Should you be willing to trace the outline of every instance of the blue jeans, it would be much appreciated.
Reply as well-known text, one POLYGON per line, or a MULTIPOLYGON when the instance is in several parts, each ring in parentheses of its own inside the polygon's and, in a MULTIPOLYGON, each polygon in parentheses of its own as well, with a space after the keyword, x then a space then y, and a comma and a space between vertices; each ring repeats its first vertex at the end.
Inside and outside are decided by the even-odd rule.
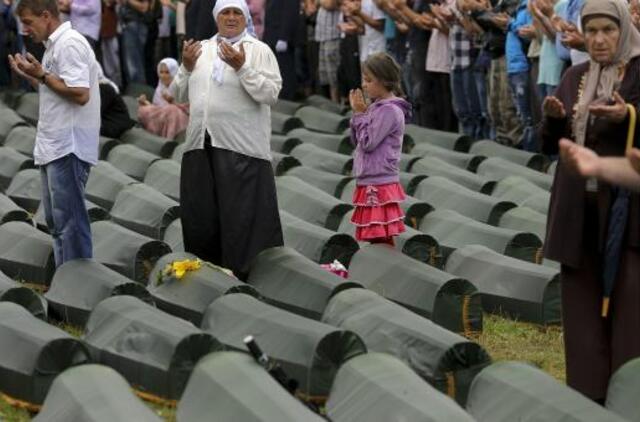
POLYGON ((483 132, 483 125, 484 118, 481 107, 481 100, 477 92, 474 71, 471 67, 463 69, 454 69, 451 73, 451 87, 454 109, 462 128, 464 134, 474 139, 485 139, 485 135, 483 132))
POLYGON ((126 74, 128 79, 128 83, 134 82, 144 84, 146 83, 145 75, 144 54, 144 49, 147 37, 148 29, 147 25, 143 22, 131 21, 124 24, 122 31, 122 38, 123 42, 126 74))
POLYGON ((479 139, 495 139, 496 136, 494 127, 491 120, 488 105, 487 76, 486 72, 474 70, 473 75, 475 84, 476 92, 478 96, 482 119, 479 139))
POLYGON ((520 145, 523 150, 533 152, 537 152, 537 141, 533 121, 533 116, 531 108, 531 97, 529 72, 518 72, 520 73, 509 74, 508 78, 514 104, 516 108, 519 117, 524 127, 524 130, 520 145))
POLYGON ((92 258, 92 243, 89 218, 85 203, 84 189, 90 172, 90 165, 78 158, 73 153, 44 165, 40 169, 42 184, 42 203, 44 208, 47 225, 53 238, 54 253, 56 268, 67 261, 79 258, 92 258))

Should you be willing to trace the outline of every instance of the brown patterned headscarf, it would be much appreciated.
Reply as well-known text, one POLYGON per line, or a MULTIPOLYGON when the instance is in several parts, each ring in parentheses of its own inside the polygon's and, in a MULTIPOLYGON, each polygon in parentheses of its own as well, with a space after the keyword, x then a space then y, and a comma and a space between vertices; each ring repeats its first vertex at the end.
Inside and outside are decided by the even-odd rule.
POLYGON ((633 24, 628 3, 622 0, 585 0, 581 14, 582 26, 584 30, 586 20, 590 17, 610 17, 620 25, 620 40, 612 63, 604 65, 591 59, 589 69, 586 76, 582 95, 578 104, 573 124, 573 130, 576 143, 584 146, 589 118, 589 106, 592 104, 605 103, 609 101, 619 86, 620 68, 626 65, 631 59, 640 55, 640 33, 633 24))

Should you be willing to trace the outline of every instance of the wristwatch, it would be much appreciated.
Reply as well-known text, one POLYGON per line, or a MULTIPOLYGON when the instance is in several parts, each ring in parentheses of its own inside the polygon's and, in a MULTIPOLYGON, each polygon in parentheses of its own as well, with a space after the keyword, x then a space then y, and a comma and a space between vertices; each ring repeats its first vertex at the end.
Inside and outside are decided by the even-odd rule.
POLYGON ((50 75, 50 73, 46 71, 45 71, 41 77, 39 79, 40 83, 46 85, 46 77, 50 75))

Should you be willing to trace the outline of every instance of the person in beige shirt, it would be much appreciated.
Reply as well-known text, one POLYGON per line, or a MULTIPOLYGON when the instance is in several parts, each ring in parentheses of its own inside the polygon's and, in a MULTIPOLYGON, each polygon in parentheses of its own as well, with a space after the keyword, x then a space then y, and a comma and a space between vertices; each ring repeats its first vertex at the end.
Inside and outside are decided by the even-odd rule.
POLYGON ((184 43, 182 64, 170 88, 177 102, 190 104, 190 120, 186 135, 186 151, 182 160, 181 187, 181 212, 185 250, 215 264, 232 270, 237 277, 244 280, 247 276, 250 262, 259 252, 270 247, 284 245, 278 210, 273 171, 271 165, 270 141, 271 127, 270 106, 275 104, 282 86, 282 80, 275 55, 267 45, 248 34, 247 25, 249 10, 244 0, 218 0, 213 11, 219 31, 213 38, 201 42, 190 40, 184 43))

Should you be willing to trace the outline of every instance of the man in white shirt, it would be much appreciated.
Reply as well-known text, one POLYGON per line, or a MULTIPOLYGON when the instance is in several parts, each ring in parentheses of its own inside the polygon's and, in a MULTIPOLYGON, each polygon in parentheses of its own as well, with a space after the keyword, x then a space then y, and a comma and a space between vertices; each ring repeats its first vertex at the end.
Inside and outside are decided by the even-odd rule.
POLYGON ((36 43, 43 42, 46 48, 41 65, 30 53, 25 57, 19 54, 9 57, 13 71, 31 83, 40 93, 39 116, 34 153, 35 164, 40 166, 42 182, 42 201, 48 226, 54 241, 54 251, 56 266, 75 258, 92 258, 92 248, 89 217, 85 206, 84 191, 91 165, 96 164, 98 157, 98 144, 100 124, 100 101, 97 64, 93 51, 85 38, 71 27, 70 22, 62 23, 59 16, 56 0, 21 0, 15 11, 24 28, 24 32, 36 43))
POLYGON ((213 11, 219 31, 214 38, 201 42, 186 41, 183 50, 183 62, 172 85, 176 102, 190 102, 190 120, 186 135, 186 151, 182 158, 180 195, 181 201, 181 217, 185 250, 213 263, 230 269, 239 279, 246 279, 251 261, 262 250, 283 244, 270 151, 271 116, 269 107, 276 103, 282 86, 282 80, 275 55, 268 46, 250 35, 247 30, 249 11, 245 0, 218 0, 213 11))

